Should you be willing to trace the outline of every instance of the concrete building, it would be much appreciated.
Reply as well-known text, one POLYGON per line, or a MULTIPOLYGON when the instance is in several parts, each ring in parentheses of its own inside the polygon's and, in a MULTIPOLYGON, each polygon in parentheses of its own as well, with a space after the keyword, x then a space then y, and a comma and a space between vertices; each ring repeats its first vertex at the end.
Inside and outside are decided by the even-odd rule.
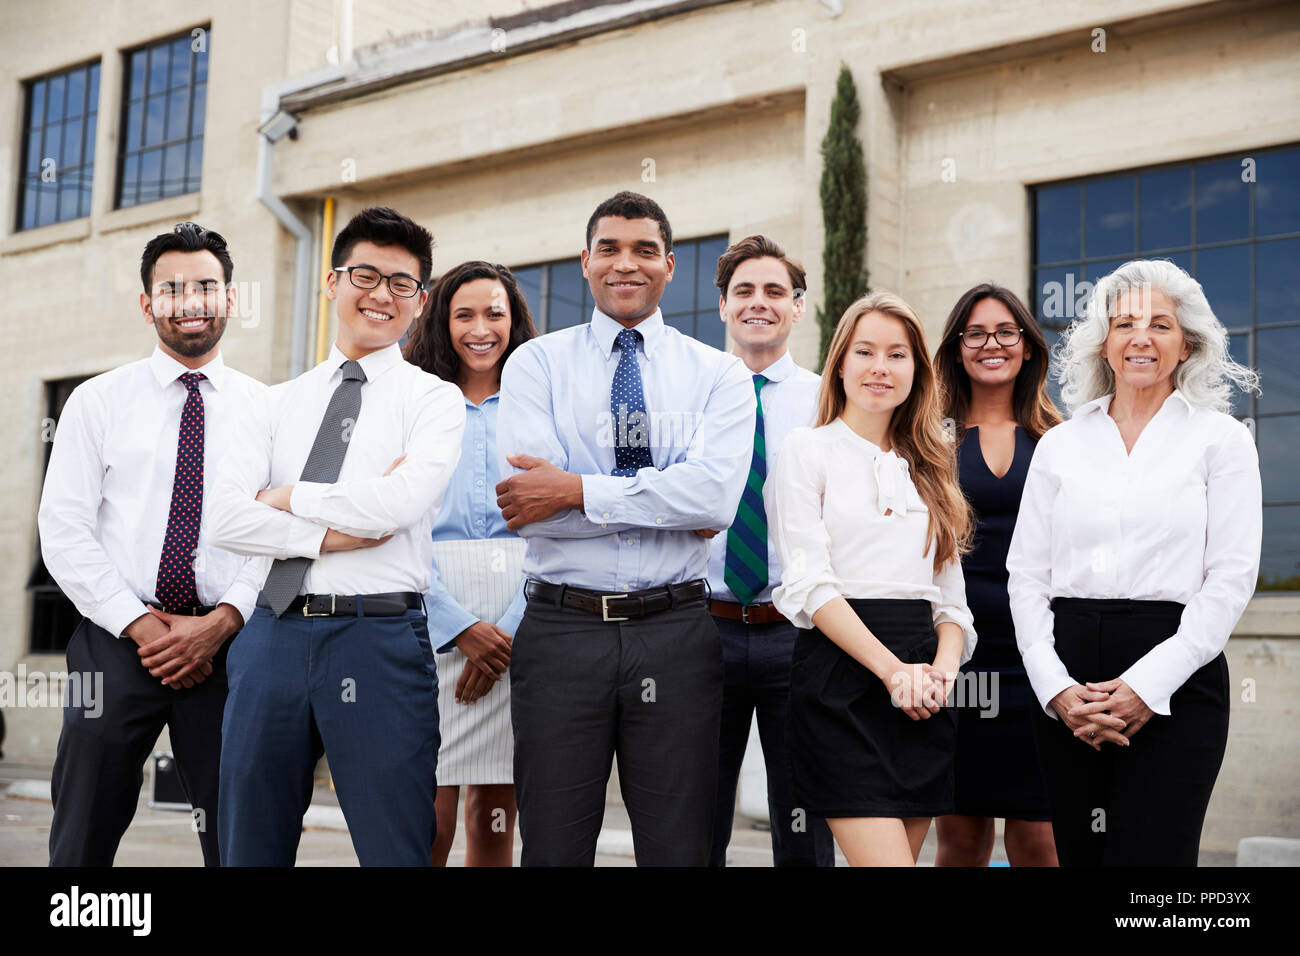
MULTIPOLYGON (((35 518, 51 422, 70 383, 147 354, 155 337, 139 316, 138 255, 149 237, 188 217, 228 236, 242 305, 222 344, 228 363, 272 383, 312 365, 333 335, 317 296, 325 227, 376 201, 395 206, 430 226, 436 235, 435 272, 472 257, 517 267, 546 329, 585 321, 590 307, 573 270, 587 215, 599 200, 623 187, 650 193, 669 213, 679 247, 672 322, 721 345, 711 268, 725 242, 759 231, 776 237, 808 267, 811 302, 820 302, 823 231, 819 197, 820 147, 841 62, 851 67, 859 92, 868 180, 868 266, 872 285, 896 290, 918 310, 933 338, 963 289, 987 278, 1020 290, 1050 325, 1068 321, 1073 288, 1138 252, 1171 256, 1196 271, 1232 334, 1234 353, 1264 371, 1264 394, 1238 409, 1256 428, 1266 485, 1265 581, 1227 648, 1234 682, 1232 736, 1205 832, 1205 848, 1229 852, 1244 835, 1300 836, 1300 742, 1294 702, 1300 695, 1300 403, 1294 369, 1300 352, 1300 294, 1289 283, 1300 257, 1300 7, 1279 1, 1102 0, 1044 5, 1030 0, 671 0, 399 3, 394 0, 171 0, 116 0, 93 9, 72 0, 53 0, 12 10, 0 50, 0 283, 8 299, 0 325, 0 368, 11 395, 0 438, 14 452, 3 473, 0 541, 11 558, 0 579, 0 671, 58 671, 62 663, 56 600, 38 563, 35 518), (67 190, 40 177, 50 157, 73 178, 67 190)), ((5 707, 8 754, 51 758, 60 724, 57 708, 5 707)), ((811 310, 792 340, 796 359, 815 368, 818 337, 811 310)))

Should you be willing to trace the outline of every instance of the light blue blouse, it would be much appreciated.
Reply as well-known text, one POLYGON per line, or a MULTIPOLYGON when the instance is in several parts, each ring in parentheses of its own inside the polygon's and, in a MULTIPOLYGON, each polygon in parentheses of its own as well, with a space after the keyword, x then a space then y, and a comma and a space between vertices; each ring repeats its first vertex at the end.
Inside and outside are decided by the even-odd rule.
MULTIPOLYGON (((496 440, 499 395, 495 394, 485 399, 480 407, 465 399, 466 423, 462 441, 462 454, 432 529, 433 541, 504 538, 516 536, 508 529, 497 505, 495 488, 500 479, 496 440)), ((424 598, 431 641, 438 652, 449 652, 457 635, 479 620, 461 606, 448 592, 443 584, 435 560, 432 565, 429 591, 424 598)), ((509 608, 495 624, 505 632, 513 635, 521 619, 526 602, 521 578, 519 590, 509 608)))

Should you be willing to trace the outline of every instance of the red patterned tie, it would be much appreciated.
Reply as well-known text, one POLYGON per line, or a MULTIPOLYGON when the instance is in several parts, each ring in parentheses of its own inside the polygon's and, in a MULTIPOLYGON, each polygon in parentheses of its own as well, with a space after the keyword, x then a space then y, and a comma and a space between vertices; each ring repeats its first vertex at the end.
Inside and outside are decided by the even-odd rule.
POLYGON ((174 481, 167 527, 157 578, 156 597, 169 613, 198 604, 194 566, 195 553, 198 543, 202 505, 204 465, 204 406, 198 383, 206 377, 195 371, 179 375, 179 381, 187 387, 188 395, 181 415, 174 481))

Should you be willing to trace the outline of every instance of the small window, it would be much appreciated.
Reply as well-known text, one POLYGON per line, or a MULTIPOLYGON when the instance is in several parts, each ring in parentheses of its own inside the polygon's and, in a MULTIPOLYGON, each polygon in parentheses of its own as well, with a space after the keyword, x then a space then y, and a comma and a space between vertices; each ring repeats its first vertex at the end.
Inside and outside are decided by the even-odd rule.
POLYGON ((200 190, 211 30, 204 28, 126 52, 120 142, 117 208, 123 208, 200 190))
POLYGON ((29 229, 89 216, 97 122, 100 64, 94 62, 28 81, 25 85, 25 100, 16 231, 29 229))

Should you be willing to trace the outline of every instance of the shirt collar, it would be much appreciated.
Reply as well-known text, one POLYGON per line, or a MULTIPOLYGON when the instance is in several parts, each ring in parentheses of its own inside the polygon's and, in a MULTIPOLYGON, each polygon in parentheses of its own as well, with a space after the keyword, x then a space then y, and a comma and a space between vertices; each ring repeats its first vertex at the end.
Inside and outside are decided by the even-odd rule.
MULTIPOLYGON (((1107 412, 1114 397, 1114 392, 1093 400, 1079 407, 1072 417, 1080 417, 1098 411, 1107 412)), ((1175 388, 1162 404, 1161 411, 1175 399, 1175 404, 1181 404, 1189 414, 1195 411, 1195 407, 1180 389, 1175 388)))
POLYGON ((202 373, 219 391, 224 383, 226 368, 220 352, 201 368, 190 369, 162 350, 160 346, 156 345, 149 359, 150 368, 160 387, 165 387, 176 381, 180 375, 193 371, 202 373))
MULTIPOLYGON (((626 327, 596 308, 593 312, 590 326, 603 355, 607 356, 612 352, 616 336, 626 327)), ((641 333, 646 356, 651 357, 659 343, 664 340, 666 333, 661 311, 657 308, 653 313, 642 320, 632 328, 641 333)))
POLYGON ((788 350, 782 356, 766 368, 754 374, 761 375, 770 382, 775 383, 782 382, 796 373, 797 369, 792 356, 788 350))
POLYGON ((463 396, 465 404, 467 409, 471 409, 480 410, 484 408, 491 402, 498 402, 500 393, 499 391, 488 396, 484 399, 482 403, 477 405, 467 398, 463 396))
MULTIPOLYGON (((397 366, 404 361, 399 343, 393 343, 392 345, 368 354, 357 360, 365 374, 367 382, 373 382, 384 373, 397 366)), ((330 376, 334 375, 348 359, 334 343, 324 364, 328 368, 330 376)))

